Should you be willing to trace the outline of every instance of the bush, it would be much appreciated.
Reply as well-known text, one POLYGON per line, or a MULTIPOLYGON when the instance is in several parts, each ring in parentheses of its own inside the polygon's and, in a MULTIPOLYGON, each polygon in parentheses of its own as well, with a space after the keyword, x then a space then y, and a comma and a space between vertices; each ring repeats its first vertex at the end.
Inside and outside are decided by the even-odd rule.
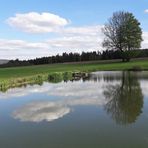
POLYGON ((66 72, 64 73, 63 74, 63 80, 66 81, 71 80, 73 76, 71 75, 73 75, 72 72, 66 72))
POLYGON ((63 74, 61 73, 52 73, 48 75, 48 81, 50 82, 57 83, 62 81, 63 79, 63 74))

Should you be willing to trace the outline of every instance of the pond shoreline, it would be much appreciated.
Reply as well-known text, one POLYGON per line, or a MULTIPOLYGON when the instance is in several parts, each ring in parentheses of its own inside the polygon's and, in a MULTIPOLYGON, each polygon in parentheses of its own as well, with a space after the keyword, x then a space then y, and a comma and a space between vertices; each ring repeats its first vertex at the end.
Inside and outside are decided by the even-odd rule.
POLYGON ((32 76, 20 78, 9 79, 5 81, 1 81, 0 84, 0 91, 4 92, 11 88, 19 87, 23 86, 36 84, 41 85, 42 85, 43 82, 48 82, 46 81, 53 83, 58 83, 62 81, 67 81, 72 80, 70 81, 79 80, 82 78, 87 78, 89 74, 88 72, 54 72, 56 73, 44 74, 40 74, 32 76))
POLYGON ((148 69, 148 61, 146 60, 135 60, 137 61, 123 62, 104 63, 100 64, 98 63, 74 64, 62 64, 46 65, 34 66, 22 67, 6 68, 0 69, 0 89, 1 91, 5 91, 11 88, 23 86, 36 84, 41 84, 45 81, 56 83, 57 82, 71 80, 78 80, 83 77, 86 77, 89 73, 99 71, 147 71, 148 69))
MULTIPOLYGON (((41 85, 44 83, 42 82, 58 83, 63 81, 67 82, 68 81, 76 81, 82 79, 86 79, 88 78, 90 73, 95 72, 96 72, 95 69, 94 71, 84 72, 79 71, 73 72, 57 72, 46 74, 40 74, 32 76, 9 79, 8 80, 0 81, 0 91, 5 92, 9 89, 12 88, 25 86, 30 85, 39 84, 37 85, 41 85)), ((127 70, 121 70, 124 71, 128 71, 139 72, 144 71, 146 70, 136 69, 131 69, 127 70)), ((108 70, 111 71, 116 71, 114 70, 108 70)))

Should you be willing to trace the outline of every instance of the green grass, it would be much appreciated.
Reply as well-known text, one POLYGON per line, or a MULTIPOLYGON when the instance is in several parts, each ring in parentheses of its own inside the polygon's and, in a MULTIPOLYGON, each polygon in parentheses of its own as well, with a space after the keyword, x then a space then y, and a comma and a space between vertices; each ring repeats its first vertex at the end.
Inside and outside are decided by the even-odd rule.
POLYGON ((69 64, 56 64, 48 65, 28 66, 24 67, 4 68, 0 68, 0 82, 1 86, 0 87, 7 87, 7 88, 11 86, 15 87, 17 85, 35 83, 33 82, 39 83, 47 79, 51 74, 55 73, 74 72, 83 72, 102 71, 108 71, 127 70, 131 69, 134 67, 139 67, 144 70, 148 70, 148 60, 144 59, 146 60, 134 60, 130 62, 124 62, 126 63, 120 62, 115 62, 114 60, 110 61, 100 62, 81 63, 75 64, 77 63, 69 64))
POLYGON ((23 67, 7 68, 0 68, 0 80, 6 79, 17 78, 32 76, 36 75, 53 73, 56 72, 65 72, 72 71, 70 72, 79 71, 85 72, 98 71, 104 71, 109 70, 107 71, 120 70, 127 70, 133 68, 134 66, 138 66, 142 68, 144 70, 148 70, 148 60, 136 60, 138 61, 124 62, 126 63, 121 62, 115 63, 89 63, 83 64, 85 63, 79 64, 58 64, 48 65, 30 66, 23 67))

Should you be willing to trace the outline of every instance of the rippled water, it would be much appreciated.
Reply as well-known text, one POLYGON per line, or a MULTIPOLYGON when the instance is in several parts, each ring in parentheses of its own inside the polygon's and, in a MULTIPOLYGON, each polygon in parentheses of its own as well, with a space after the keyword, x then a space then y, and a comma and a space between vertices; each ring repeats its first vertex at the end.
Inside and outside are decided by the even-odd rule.
POLYGON ((100 148, 148 148, 148 72, 97 72, 92 74, 87 78, 76 81, 71 81, 54 84, 50 83, 43 83, 43 86, 36 85, 19 88, 9 89, 6 93, 0 92, 0 148, 100 148))

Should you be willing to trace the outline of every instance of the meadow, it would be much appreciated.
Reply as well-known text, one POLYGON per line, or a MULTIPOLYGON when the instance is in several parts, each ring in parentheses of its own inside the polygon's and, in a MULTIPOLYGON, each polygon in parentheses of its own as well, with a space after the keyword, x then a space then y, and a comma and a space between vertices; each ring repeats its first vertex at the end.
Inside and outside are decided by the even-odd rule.
POLYGON ((4 68, 0 68, 0 85, 1 89, 18 86, 19 85, 25 84, 40 83, 47 80, 52 74, 53 77, 56 73, 56 77, 58 77, 57 74, 62 74, 64 77, 65 73, 82 72, 87 72, 85 73, 96 71, 110 71, 137 70, 148 70, 148 60, 146 59, 138 59, 128 62, 124 62, 117 60, 98 61, 90 62, 74 63, 54 64, 45 65, 29 66, 20 67, 4 68))

